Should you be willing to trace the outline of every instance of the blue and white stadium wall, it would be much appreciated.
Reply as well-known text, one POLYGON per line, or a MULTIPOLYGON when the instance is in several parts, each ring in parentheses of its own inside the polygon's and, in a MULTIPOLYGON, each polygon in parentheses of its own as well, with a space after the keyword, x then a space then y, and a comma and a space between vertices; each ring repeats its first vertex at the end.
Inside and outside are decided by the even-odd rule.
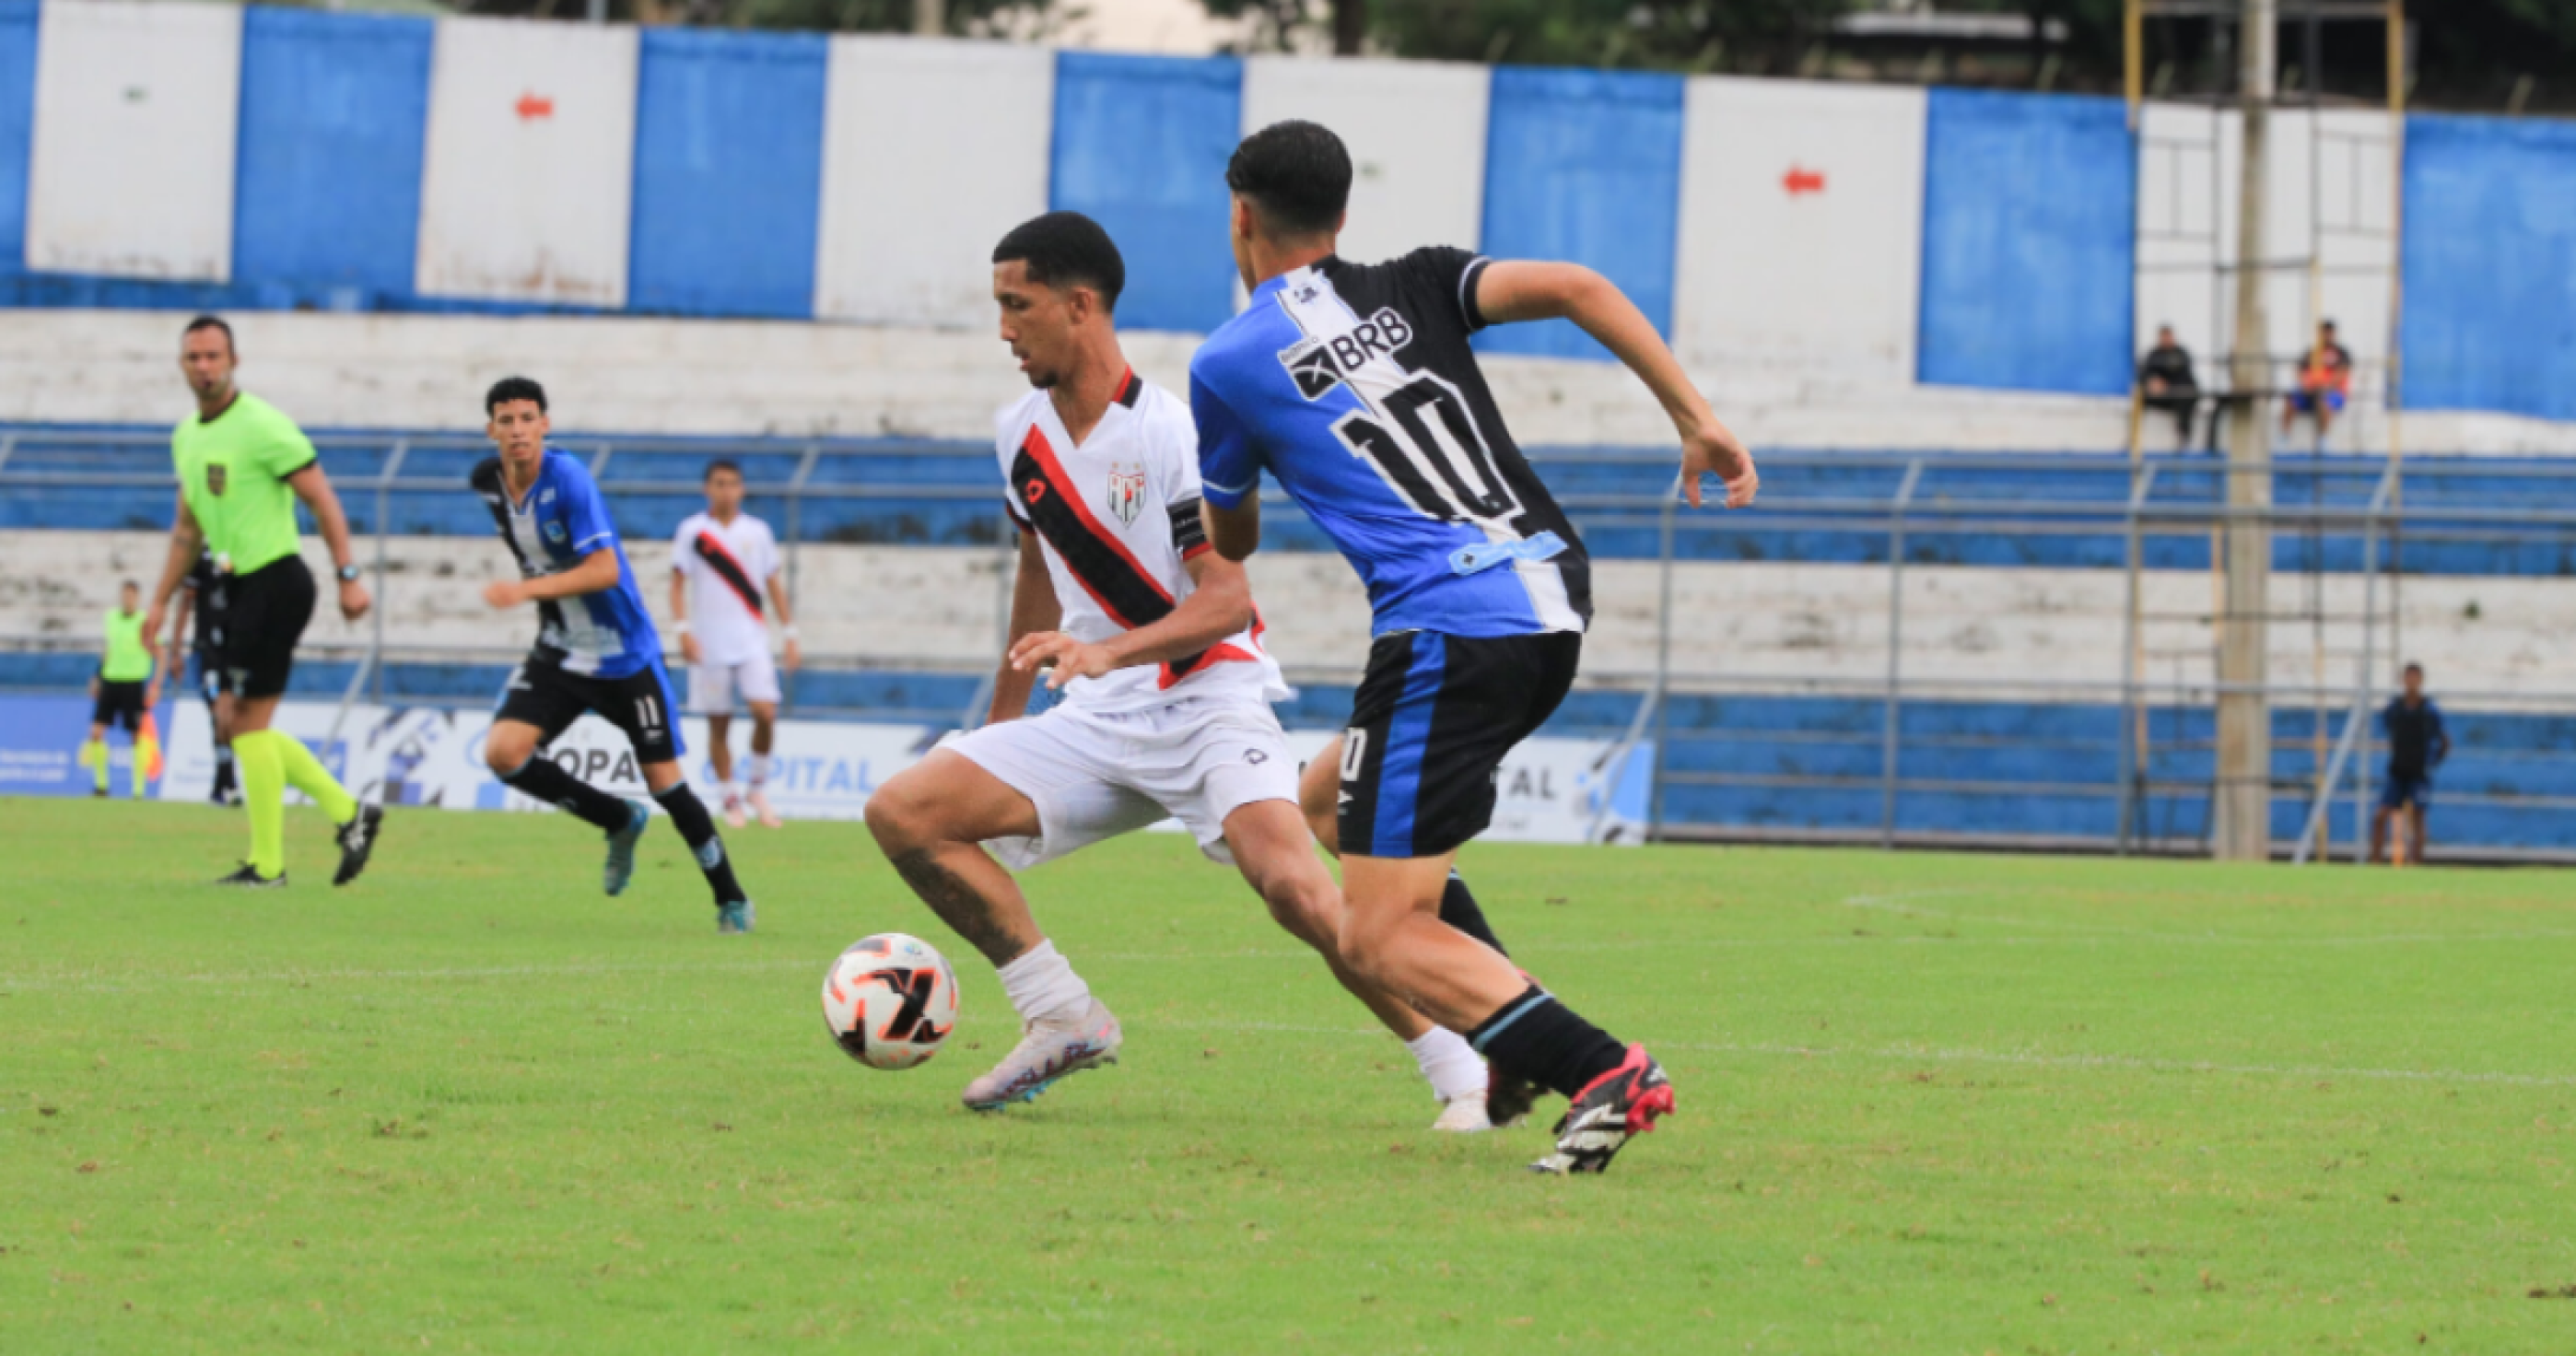
MULTIPOLYGON (((2208 283, 2143 269, 2195 234, 2227 241, 2226 176, 2162 163, 2156 129, 2207 115, 2158 107, 2134 134, 2117 103, 2093 98, 1421 63, 1127 56, 967 42, 398 17, 124 0, 0 0, 0 305, 612 312, 980 329, 988 244, 1012 223, 1053 206, 1096 215, 1136 262, 1122 316, 1134 327, 1204 333, 1239 304, 1225 237, 1224 163, 1240 133, 1290 115, 1319 118, 1349 138, 1360 166, 1347 249, 1363 259, 1434 241, 1589 263, 1623 285, 1694 363, 1829 371, 1856 384, 1922 383, 2077 394, 2121 394, 2141 335, 2165 319, 2209 349, 2208 283)), ((2403 260, 2405 404, 2575 418, 2576 127, 2417 116, 2402 156, 2288 157, 2282 204, 2349 200, 2390 228, 2403 193, 2403 260)), ((2385 357, 2387 282, 2338 271, 2324 301, 2366 364, 2385 357)), ((1559 324, 1489 335, 1496 352, 1598 357, 1585 338, 1559 324)), ((2289 352, 2314 305, 2288 279, 2271 346, 2289 352)), ((2277 230, 2305 235, 2305 217, 2276 209, 2277 230)))

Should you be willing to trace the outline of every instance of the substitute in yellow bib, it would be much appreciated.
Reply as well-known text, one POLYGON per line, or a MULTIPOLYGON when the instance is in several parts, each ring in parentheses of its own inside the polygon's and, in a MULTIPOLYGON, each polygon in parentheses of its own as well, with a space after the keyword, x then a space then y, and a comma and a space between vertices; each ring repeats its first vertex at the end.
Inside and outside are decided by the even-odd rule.
POLYGON ((100 668, 89 683, 94 710, 88 736, 80 752, 80 763, 94 773, 94 796, 109 795, 110 761, 105 735, 111 725, 124 729, 134 746, 130 794, 137 798, 144 797, 152 759, 147 748, 147 715, 157 695, 154 648, 145 641, 145 617, 139 608, 139 586, 130 580, 121 585, 119 607, 106 613, 103 620, 104 651, 100 668))
POLYGON ((230 739, 250 828, 251 848, 247 861, 220 884, 266 888, 285 884, 283 797, 288 784, 305 793, 334 820, 341 859, 333 884, 347 884, 365 868, 382 817, 380 808, 360 804, 298 739, 272 727, 277 703, 289 684, 294 650, 316 606, 316 582, 299 554, 298 498, 310 510, 336 568, 340 612, 350 622, 366 614, 371 601, 353 559, 346 518, 310 441, 285 414, 233 385, 237 354, 229 325, 219 317, 199 316, 183 331, 181 365, 198 408, 172 432, 173 463, 180 487, 169 554, 143 633, 158 645, 169 601, 203 551, 211 554, 228 602, 212 658, 220 680, 217 722, 230 739))

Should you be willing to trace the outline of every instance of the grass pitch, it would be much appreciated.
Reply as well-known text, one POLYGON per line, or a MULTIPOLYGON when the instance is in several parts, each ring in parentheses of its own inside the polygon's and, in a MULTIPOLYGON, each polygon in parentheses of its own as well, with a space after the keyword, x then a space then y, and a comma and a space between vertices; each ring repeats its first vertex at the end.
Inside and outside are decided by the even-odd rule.
POLYGON ((1127 1061, 993 1119, 961 1112, 956 1091, 1016 1035, 996 981, 903 891, 855 824, 732 833, 763 930, 722 939, 675 838, 658 828, 628 898, 599 897, 595 835, 562 817, 396 812, 368 878, 333 892, 319 816, 292 811, 293 889, 237 894, 197 886, 239 855, 240 820, 210 808, 10 801, 0 906, 0 1351, 726 1351, 794 1343, 891 1350, 2042 1352, 2571 1351, 2576 1336, 2576 877, 2561 872, 2381 872, 1777 850, 1475 848, 1467 866, 1516 955, 1593 1016, 1651 1043, 1677 1079, 1681 1111, 1598 1180, 1532 1179, 1539 1129, 1443 1140, 1411 1063, 1224 872, 1171 836, 1134 837, 1032 875, 1039 915, 1128 1027, 1127 1061), (959 958, 967 1005, 949 1051, 910 1073, 878 1074, 843 1059, 820 1031, 816 985, 839 947, 877 929, 917 931, 959 958))

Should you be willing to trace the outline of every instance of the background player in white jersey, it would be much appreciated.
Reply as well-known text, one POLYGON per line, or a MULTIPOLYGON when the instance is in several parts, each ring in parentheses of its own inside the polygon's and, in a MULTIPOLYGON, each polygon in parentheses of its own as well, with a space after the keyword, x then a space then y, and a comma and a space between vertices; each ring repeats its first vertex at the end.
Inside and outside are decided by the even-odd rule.
POLYGON ((997 449, 1021 551, 1011 637, 988 724, 892 779, 867 801, 867 821, 894 866, 925 902, 994 964, 1024 1025, 1024 1040, 962 1095, 970 1109, 992 1110, 1033 1097, 1062 1076, 1115 1060, 1121 1026, 1036 924, 1014 879, 985 849, 1020 869, 1177 815, 1213 859, 1233 860, 1284 928, 1318 949, 1345 984, 1406 1041, 1444 1104, 1441 1129, 1484 1129, 1484 1068, 1463 1041, 1341 969, 1334 946, 1342 911, 1340 892, 1313 851, 1297 806, 1296 765, 1269 702, 1287 694, 1258 639, 1259 623, 1242 569, 1209 553, 1201 526, 1194 426, 1176 398, 1135 378, 1121 354, 1112 319, 1124 265, 1106 233, 1087 217, 1059 211, 1013 229, 993 253, 1002 334, 1036 391, 999 418, 997 449), (1067 699, 1043 716, 1022 719, 1037 668, 1067 699))
POLYGON ((689 712, 706 718, 711 766, 721 788, 723 816, 734 828, 744 825, 746 793, 736 791, 729 737, 730 717, 738 696, 753 720, 746 779, 748 805, 764 825, 776 827, 781 823, 765 796, 781 690, 770 652, 766 613, 774 611, 783 629, 786 667, 799 668, 801 656, 774 536, 765 521, 742 510, 745 488, 741 467, 727 458, 708 463, 703 486, 709 508, 682 521, 673 540, 672 616, 690 672, 689 712))
POLYGON ((1562 1092, 1573 1102, 1539 1171, 1595 1172, 1674 1104, 1670 1082, 1642 1045, 1623 1045, 1529 980, 1505 956, 1439 915, 1458 849, 1490 823, 1501 759, 1551 715, 1573 683, 1591 603, 1588 558, 1579 535, 1513 443, 1468 340, 1487 323, 1569 318, 1639 376, 1672 418, 1681 447, 1681 485, 1697 507, 1704 474, 1718 474, 1731 504, 1751 503, 1759 482, 1749 453, 1711 410, 1645 316, 1609 281, 1579 265, 1491 260, 1459 249, 1426 248, 1385 264, 1354 264, 1336 256, 1353 172, 1342 142, 1319 124, 1290 121, 1245 137, 1228 167, 1232 247, 1252 304, 1209 337, 1190 363, 1210 535, 1220 554, 1242 561, 1259 545, 1258 479, 1266 468, 1363 576, 1375 614, 1371 655, 1343 741, 1318 767, 1337 813, 1328 828, 1343 859, 1348 910, 1340 945, 1345 962, 1469 1038, 1505 1079, 1562 1092))

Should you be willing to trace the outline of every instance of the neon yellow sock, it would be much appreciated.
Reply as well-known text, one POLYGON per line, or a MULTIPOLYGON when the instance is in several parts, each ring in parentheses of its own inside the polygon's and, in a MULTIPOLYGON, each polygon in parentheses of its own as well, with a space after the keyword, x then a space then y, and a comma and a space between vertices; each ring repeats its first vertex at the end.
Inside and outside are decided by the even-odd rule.
POLYGON ((103 794, 107 789, 109 782, 109 755, 106 743, 103 739, 87 741, 80 747, 79 765, 93 770, 96 789, 103 794))
POLYGON ((250 864, 265 878, 282 874, 286 862, 283 837, 284 808, 283 801, 285 776, 275 734, 269 730, 237 734, 233 741, 236 765, 251 835, 250 864))
POLYGON ((277 751, 286 783, 303 792, 325 811, 334 824, 345 824, 357 811, 357 801, 330 773, 310 750, 290 734, 273 729, 265 732, 270 743, 277 751))
POLYGON ((149 767, 154 747, 154 741, 139 737, 134 744, 131 774, 131 796, 136 799, 142 799, 146 795, 149 767))

